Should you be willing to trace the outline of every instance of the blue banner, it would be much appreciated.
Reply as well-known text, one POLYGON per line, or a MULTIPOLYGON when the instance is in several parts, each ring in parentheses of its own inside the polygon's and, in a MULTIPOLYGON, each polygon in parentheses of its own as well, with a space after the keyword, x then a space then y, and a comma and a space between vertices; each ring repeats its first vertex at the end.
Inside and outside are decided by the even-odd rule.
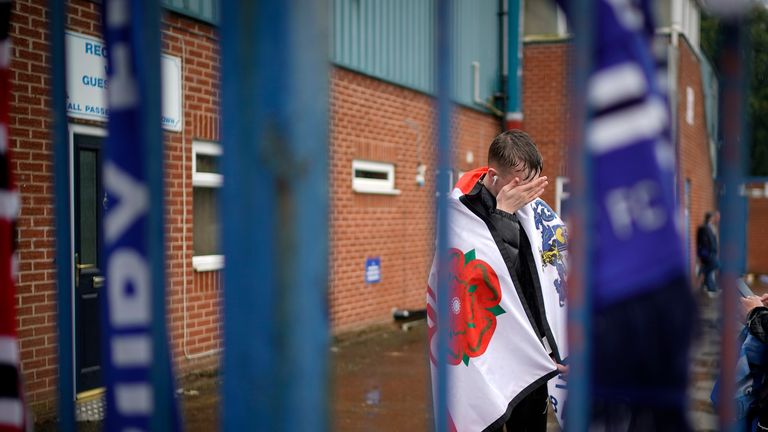
POLYGON ((159 22, 148 22, 150 2, 135 0, 110 0, 103 2, 104 35, 108 49, 108 105, 110 112, 108 136, 104 150, 103 178, 104 188, 109 200, 104 214, 103 243, 107 293, 102 304, 104 376, 107 392, 107 407, 105 430, 178 430, 179 423, 170 379, 171 373, 166 336, 159 330, 166 317, 156 303, 164 304, 164 285, 153 260, 163 256, 163 244, 153 241, 152 228, 162 216, 162 205, 155 209, 155 197, 164 193, 151 179, 162 171, 162 164, 151 163, 152 158, 162 157, 159 117, 154 118, 146 113, 159 112, 160 97, 150 90, 159 78, 159 48, 156 53, 142 38, 149 32, 156 31, 159 39, 159 22), (158 61, 147 60, 157 55, 158 61))
POLYGON ((597 309, 660 287, 669 281, 687 275, 680 234, 676 224, 674 197, 675 150, 670 138, 671 117, 668 106, 666 91, 658 77, 665 76, 665 50, 660 50, 658 62, 653 50, 654 26, 650 13, 650 1, 644 0, 638 3, 601 1, 596 2, 597 21, 594 43, 594 63, 587 90, 587 103, 593 115, 587 127, 587 142, 593 159, 592 194, 595 212, 593 234, 594 301, 597 309))

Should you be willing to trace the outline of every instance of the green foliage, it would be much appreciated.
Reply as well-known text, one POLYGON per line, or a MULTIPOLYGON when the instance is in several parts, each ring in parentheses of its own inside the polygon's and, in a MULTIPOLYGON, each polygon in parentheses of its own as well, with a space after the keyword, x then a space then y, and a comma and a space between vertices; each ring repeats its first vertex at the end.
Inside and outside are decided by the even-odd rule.
MULTIPOLYGON (((768 10, 761 6, 755 8, 751 13, 747 21, 751 31, 751 52, 752 74, 750 86, 749 113, 749 122, 751 141, 750 146, 749 175, 756 176, 768 176, 768 10)), ((701 26, 701 49, 707 57, 715 61, 715 68, 717 68, 718 48, 721 28, 719 20, 714 17, 702 15, 701 26)))
POLYGON ((752 129, 752 142, 750 156, 750 171, 751 175, 764 176, 768 175, 768 84, 768 45, 768 11, 763 6, 755 9, 751 17, 752 57, 752 73, 750 103, 750 117, 752 129))
POLYGON ((716 59, 718 39, 720 24, 718 19, 709 15, 701 14, 700 31, 700 45, 702 50, 706 57, 713 61, 716 59))

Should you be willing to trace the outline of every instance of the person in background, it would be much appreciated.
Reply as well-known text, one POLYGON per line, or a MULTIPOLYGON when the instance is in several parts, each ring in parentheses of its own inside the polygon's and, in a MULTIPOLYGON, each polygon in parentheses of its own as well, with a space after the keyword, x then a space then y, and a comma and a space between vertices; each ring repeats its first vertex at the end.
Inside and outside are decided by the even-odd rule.
POLYGON ((709 293, 715 293, 717 290, 717 285, 715 279, 715 273, 719 267, 718 252, 718 241, 716 233, 719 222, 719 212, 715 211, 706 213, 704 219, 704 223, 697 228, 696 245, 697 256, 700 262, 700 273, 703 277, 702 286, 709 293))

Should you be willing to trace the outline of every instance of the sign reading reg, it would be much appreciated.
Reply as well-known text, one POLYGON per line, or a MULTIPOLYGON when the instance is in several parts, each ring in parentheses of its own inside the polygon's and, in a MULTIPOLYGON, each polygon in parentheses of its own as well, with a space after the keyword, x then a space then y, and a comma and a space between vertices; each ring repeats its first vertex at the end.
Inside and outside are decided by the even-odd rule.
MULTIPOLYGON (((70 32, 66 32, 67 72, 67 112, 70 117, 101 121, 106 121, 109 114, 106 102, 106 92, 108 81, 106 72, 108 52, 106 45, 103 41, 87 35, 70 32)), ((161 58, 162 90, 162 116, 160 120, 163 128, 172 131, 181 131, 182 125, 181 81, 181 60, 177 57, 170 56, 163 54, 161 58)))

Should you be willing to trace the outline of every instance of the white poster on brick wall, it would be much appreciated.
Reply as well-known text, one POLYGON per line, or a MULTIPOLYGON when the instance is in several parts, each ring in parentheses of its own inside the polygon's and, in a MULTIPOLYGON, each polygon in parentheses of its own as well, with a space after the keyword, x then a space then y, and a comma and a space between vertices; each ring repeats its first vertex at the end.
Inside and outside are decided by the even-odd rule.
MULTIPOLYGON (((104 42, 91 36, 67 31, 66 36, 67 64, 67 112, 70 117, 101 121, 106 121, 108 116, 106 101, 107 78, 106 69, 106 60, 108 53, 104 42)), ((164 129, 172 131, 181 131, 182 125, 181 80, 181 60, 177 57, 161 54, 162 93, 162 116, 161 121, 164 129)))

